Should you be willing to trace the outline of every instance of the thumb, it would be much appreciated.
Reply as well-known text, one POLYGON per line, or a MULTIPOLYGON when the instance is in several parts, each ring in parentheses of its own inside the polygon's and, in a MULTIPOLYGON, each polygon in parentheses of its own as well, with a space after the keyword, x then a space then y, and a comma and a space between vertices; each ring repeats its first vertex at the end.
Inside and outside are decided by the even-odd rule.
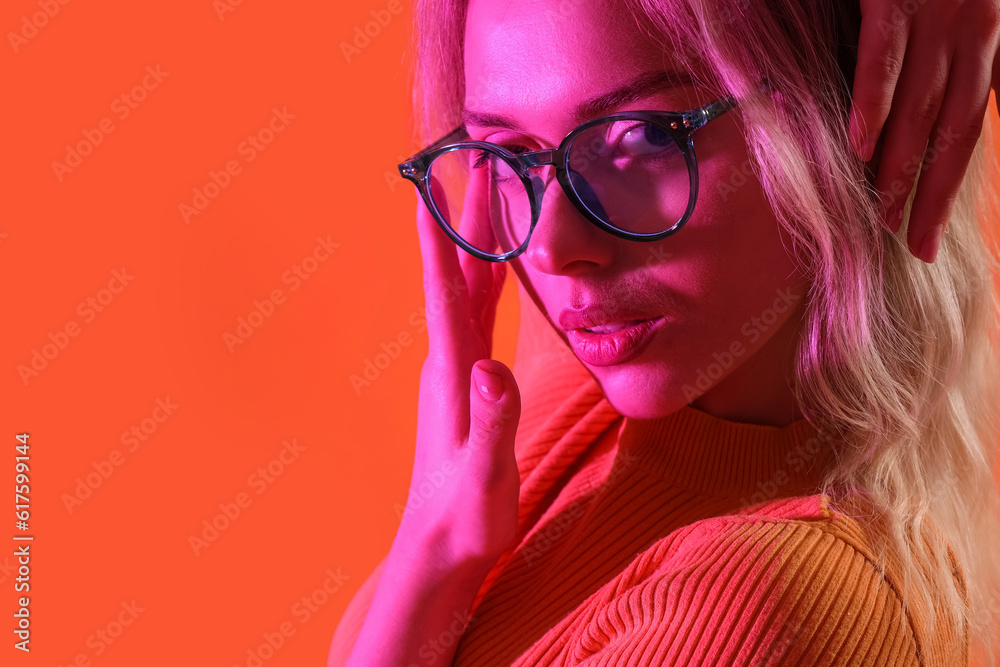
POLYGON ((478 361, 473 365, 470 392, 470 426, 468 447, 473 450, 480 447, 493 454, 494 464, 502 466, 513 462, 513 444, 521 409, 519 390, 513 374, 507 366, 497 360, 485 359, 478 361))

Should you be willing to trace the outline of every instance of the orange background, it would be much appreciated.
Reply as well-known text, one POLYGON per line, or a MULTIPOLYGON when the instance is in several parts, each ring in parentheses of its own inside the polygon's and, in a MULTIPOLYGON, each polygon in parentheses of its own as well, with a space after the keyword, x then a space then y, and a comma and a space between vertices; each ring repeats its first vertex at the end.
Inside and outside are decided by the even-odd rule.
MULTIPOLYGON (((349 62, 340 47, 389 3, 242 2, 219 16, 212 0, 170 3, 68 2, 15 53, 7 38, 0 48, 6 122, 0 271, 8 294, 4 329, 0 474, 7 520, 0 534, 0 599, 3 664, 69 665, 81 653, 99 666, 151 664, 245 665, 251 651, 288 621, 296 630, 264 665, 324 665, 330 637, 352 594, 390 547, 399 520, 393 505, 405 503, 412 466, 419 374, 428 342, 416 323, 424 306, 413 187, 399 177, 395 164, 411 153, 405 70, 400 66, 410 26, 409 2, 349 62), (30 432, 32 475, 32 651, 29 658, 11 647, 12 573, 2 569, 10 552, 14 433, 30 432), (285 299, 231 354, 222 336, 278 288, 285 299), (61 182, 51 164, 108 118, 115 128, 61 182), (178 209, 232 159, 241 171, 187 224, 178 209), (349 380, 404 331, 414 340, 359 395, 349 380), (198 556, 188 541, 242 492, 252 501, 198 556), (80 330, 26 386, 16 369, 73 321, 80 330), (64 499, 117 449, 124 461, 69 513, 64 499), (157 398, 180 406, 131 452, 120 436, 157 414, 157 398), (252 160, 240 144, 267 126, 275 108, 295 115, 252 160), (304 450, 262 489, 247 478, 270 463, 293 437, 304 450), (349 577, 316 611, 294 606, 323 586, 329 569, 349 577), (166 73, 124 119, 121 97, 142 83, 149 65, 166 73), (135 277, 101 309, 89 314, 86 298, 96 298, 122 268, 135 277), (109 646, 99 636, 134 599, 143 610, 109 646), (285 274, 314 254, 318 236, 338 245, 325 261, 307 261, 298 285, 285 274)), ((507 290, 498 359, 512 364, 517 293, 507 290)), ((21 30, 23 18, 41 10, 36 0, 10 0, 2 10, 2 33, 21 30)))
MULTIPOLYGON (((423 296, 412 187, 400 179, 394 165, 412 151, 403 55, 410 24, 408 1, 393 15, 389 2, 347 4, 186 1, 167 4, 8 0, 2 12, 6 140, 2 170, 5 211, 0 227, 0 276, 8 288, 4 331, 0 479, 11 480, 16 432, 30 432, 32 568, 30 657, 12 649, 12 635, 4 634, 3 664, 94 665, 178 664, 245 665, 268 635, 294 628, 264 665, 323 665, 333 629, 355 590, 389 549, 399 520, 394 506, 405 502, 412 466, 419 374, 428 343, 420 324, 423 296), (255 309, 255 299, 266 313, 244 341, 228 345, 224 337, 255 309), (342 49, 374 15, 386 22, 368 44, 347 56, 342 49), (43 5, 59 10, 16 48, 9 41, 43 5), (186 220, 180 209, 213 179, 223 184, 200 212, 186 220), (351 384, 386 347, 395 354, 367 387, 351 384), (68 171, 52 165, 67 160, 67 146, 90 141, 93 149, 68 171), (328 570, 343 576, 339 590, 318 604, 328 570), (212 520, 224 528, 198 548, 190 543, 212 520), (266 144, 250 158, 248 136, 260 134, 266 144), (131 623, 107 644, 98 632, 116 634, 121 617, 131 623), (275 108, 289 117, 268 135, 275 108), (302 449, 280 463, 285 440, 302 449), (39 371, 21 377, 37 349, 39 371), (392 348, 402 333, 414 342, 392 348), (156 401, 177 406, 166 416, 156 401), (302 598, 315 596, 307 617, 302 598), (272 466, 270 481, 255 472, 272 466), (280 303, 263 304, 278 289, 280 303)), ((509 279, 498 317, 496 358, 512 365, 517 316, 516 293, 509 279)), ((0 606, 8 627, 14 607, 11 547, 0 550, 0 606)), ((0 540, 15 533, 11 516, 0 540)))

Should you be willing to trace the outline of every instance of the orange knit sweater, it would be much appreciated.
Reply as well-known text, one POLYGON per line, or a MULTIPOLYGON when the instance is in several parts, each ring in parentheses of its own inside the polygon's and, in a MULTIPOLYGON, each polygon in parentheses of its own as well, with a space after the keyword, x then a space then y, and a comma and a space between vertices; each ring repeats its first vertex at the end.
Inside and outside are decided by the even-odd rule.
MULTIPOLYGON (((687 406, 663 419, 637 421, 623 417, 610 406, 595 382, 530 304, 523 306, 514 373, 523 397, 515 451, 521 475, 519 531, 513 547, 499 559, 478 591, 469 622, 458 643, 454 666, 535 665, 847 665, 967 666, 967 637, 942 623, 932 638, 919 631, 925 611, 914 607, 902 619, 898 587, 902 580, 891 555, 885 572, 879 571, 872 543, 857 520, 831 508, 828 497, 814 493, 819 476, 831 459, 831 449, 804 418, 782 428, 731 422, 687 406)), ((347 608, 332 643, 329 666, 344 664, 366 614, 381 568, 380 563, 347 608)), ((414 665, 436 665, 434 646, 411 659, 414 665)), ((861 499, 856 498, 850 516, 872 512, 861 499)))

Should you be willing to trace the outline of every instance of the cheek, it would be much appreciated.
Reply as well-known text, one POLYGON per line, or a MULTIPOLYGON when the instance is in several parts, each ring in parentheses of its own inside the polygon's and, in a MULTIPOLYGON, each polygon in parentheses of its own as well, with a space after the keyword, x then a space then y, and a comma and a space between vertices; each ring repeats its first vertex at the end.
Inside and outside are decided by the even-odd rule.
POLYGON ((789 317, 795 305, 805 294, 805 281, 790 253, 791 242, 780 226, 750 166, 742 136, 732 126, 696 148, 699 160, 699 192, 693 217, 677 235, 668 239, 673 257, 656 268, 656 280, 666 286, 668 292, 679 296, 676 310, 679 320, 672 337, 664 342, 679 374, 685 375, 712 362, 715 354, 725 357, 736 347, 745 358, 760 348, 789 317))
POLYGON ((686 253, 697 268, 696 273, 712 291, 711 301, 728 304, 744 300, 756 303, 779 288, 794 283, 799 276, 790 252, 791 244, 778 222, 753 171, 741 129, 734 119, 720 119, 720 125, 702 137, 696 135, 695 150, 698 157, 699 189, 694 213, 687 226, 677 235, 678 251, 686 253))
POLYGON ((739 162, 715 160, 704 170, 707 179, 705 192, 699 194, 696 212, 691 221, 699 228, 701 244, 697 254, 720 278, 727 277, 731 288, 748 295, 770 284, 780 285, 795 272, 795 262, 791 254, 790 240, 782 228, 765 198, 759 182, 753 174, 746 176, 739 162), (741 183, 738 188, 731 183, 741 183))

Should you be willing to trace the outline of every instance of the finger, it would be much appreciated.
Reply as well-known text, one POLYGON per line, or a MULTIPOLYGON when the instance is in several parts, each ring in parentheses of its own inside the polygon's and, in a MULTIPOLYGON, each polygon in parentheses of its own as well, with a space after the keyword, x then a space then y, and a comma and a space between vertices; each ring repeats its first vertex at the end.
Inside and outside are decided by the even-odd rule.
POLYGON ((878 1, 863 3, 863 13, 849 120, 849 136, 855 152, 862 161, 867 162, 871 160, 876 142, 889 113, 898 79, 902 68, 910 26, 909 16, 902 12, 894 12, 891 3, 878 1))
MULTIPOLYGON (((461 335, 467 330, 469 307, 468 286, 458 258, 458 253, 462 252, 439 225, 423 202, 418 202, 417 212, 418 232, 423 268, 426 314, 429 342, 429 356, 444 362, 452 363, 458 361, 457 353, 464 348, 468 337, 461 335)), ((447 210, 447 202, 439 183, 432 178, 432 184, 435 200, 442 210, 447 210)), ((465 370, 466 373, 476 359, 470 359, 465 370)))
POLYGON ((941 233, 949 218, 973 151, 981 134, 990 92, 990 71, 981 58, 985 45, 969 41, 958 48, 952 63, 945 100, 931 136, 921 171, 907 229, 908 245, 913 254, 926 262, 932 262, 936 255, 941 233))
MULTIPOLYGON (((499 302, 507 272, 507 262, 487 262, 470 256, 468 258, 471 264, 485 265, 489 270, 487 289, 477 287, 476 294, 481 297, 481 301, 473 300, 473 314, 480 314, 486 352, 484 358, 493 357, 493 331, 496 320, 497 303, 499 302)), ((476 220, 479 224, 470 232, 475 238, 476 247, 495 252, 499 247, 495 232, 498 221, 494 219, 497 193, 491 187, 488 178, 484 175, 479 189, 475 190, 477 197, 482 196, 475 205, 479 214, 476 220)))
MULTIPOLYGON (((460 235, 478 250, 492 252, 496 245, 491 222, 489 204, 490 185, 487 167, 470 168, 470 177, 463 206, 459 230, 460 235)), ((469 281, 469 291, 473 317, 482 324, 482 314, 493 292, 493 273, 492 266, 496 263, 481 259, 463 251, 459 258, 464 273, 469 281)))
MULTIPOLYGON (((468 302, 457 254, 459 250, 438 224, 423 201, 418 197, 416 217, 423 269, 423 277, 425 296, 425 315, 428 333, 428 355, 421 372, 417 432, 418 442, 424 443, 438 456, 447 456, 465 438, 468 431, 469 406, 468 401, 467 371, 456 371, 456 331, 460 330, 454 305, 461 299, 468 302), (453 279, 459 280, 460 290, 454 287, 453 279)), ((435 190, 435 200, 443 210, 447 210, 446 202, 440 190, 435 190)))
POLYGON ((928 36, 922 36, 916 29, 910 40, 907 55, 907 67, 900 77, 890 114, 885 127, 876 185, 882 207, 884 223, 895 233, 900 226, 904 202, 911 191, 932 129, 937 119, 943 98, 952 54, 947 47, 928 36), (926 44, 937 44, 928 51, 926 44))
POLYGON ((503 363, 488 359, 479 361, 473 367, 470 385, 470 422, 467 446, 470 455, 474 457, 474 465, 470 466, 469 473, 477 477, 483 488, 489 488, 504 481, 503 475, 518 475, 514 451, 514 441, 521 410, 521 400, 518 386, 510 369, 503 363))

